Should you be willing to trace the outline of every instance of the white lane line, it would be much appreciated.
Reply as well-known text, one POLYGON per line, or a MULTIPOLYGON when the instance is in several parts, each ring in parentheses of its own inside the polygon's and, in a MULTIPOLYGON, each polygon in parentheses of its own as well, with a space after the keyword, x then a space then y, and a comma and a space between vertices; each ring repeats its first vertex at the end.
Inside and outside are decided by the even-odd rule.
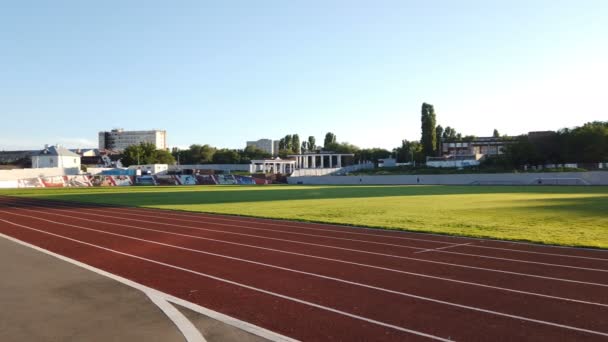
MULTIPOLYGON (((292 269, 249 260, 240 258, 232 257, 220 254, 163 243, 145 239, 133 237, 121 234, 108 232, 90 228, 34 217, 28 217, 31 218, 51 222, 55 224, 63 225, 110 235, 122 237, 138 241, 155 244, 187 251, 219 257, 223 258, 257 265, 315 277, 374 290, 435 303, 442 304, 495 315, 512 318, 543 324, 560 327, 573 330, 586 330, 588 329, 579 328, 541 320, 510 314, 500 312, 471 306, 449 302, 404 292, 396 291, 384 288, 342 279, 318 274, 310 272, 301 271, 292 269)), ((601 331, 596 333, 603 334, 601 331)))
MULTIPOLYGON (((12 222, 1 218, 0 221, 16 226, 78 243, 114 253, 159 265, 189 273, 232 285, 240 287, 290 301, 334 313, 359 320, 369 323, 374 324, 399 331, 429 338, 446 342, 450 342, 450 340, 436 336, 390 324, 325 306, 299 299, 244 284, 219 277, 196 271, 182 267, 127 253, 101 246, 71 238, 57 234, 12 222)), ((587 332, 593 334, 604 334, 600 332, 585 331, 585 329, 575 328, 576 331, 587 332)), ((608 334, 603 335, 608 336, 608 334)))
POLYGON ((221 322, 274 342, 298 342, 296 340, 254 325, 206 308, 194 303, 188 302, 184 300, 133 281, 67 257, 26 242, 0 232, 1 237, 18 244, 35 250, 95 273, 114 280, 145 293, 154 293, 155 295, 173 303, 186 307, 196 312, 214 319, 221 322))
MULTIPOLYGON (((230 234, 248 236, 264 239, 268 239, 302 244, 313 245, 336 248, 346 250, 352 250, 352 249, 341 247, 316 244, 293 240, 241 233, 231 232, 219 230, 182 225, 160 222, 143 220, 113 215, 109 218, 108 215, 96 215, 99 216, 103 216, 107 219, 111 218, 134 221, 138 222, 158 224, 170 226, 174 226, 193 229, 220 232, 226 234, 230 234)), ((537 264, 547 266, 576 269, 588 271, 608 272, 608 270, 575 266, 529 261, 518 259, 514 259, 497 257, 493 257, 475 254, 444 251, 439 249, 437 252, 442 253, 448 253, 466 256, 468 257, 485 258, 511 262, 537 264)), ((402 247, 419 250, 430 251, 426 248, 401 246, 402 247)), ((107 213, 103 210, 89 209, 93 211, 107 213)), ((396 257, 402 257, 394 255, 378 253, 378 254, 396 257)), ((218 225, 242 227, 237 225, 219 224, 218 225)), ((145 216, 147 215, 131 214, 126 214, 133 216, 145 216)), ((245 229, 266 230, 259 228, 247 228, 245 229)), ((97 214, 91 214, 90 211, 86 211, 87 214, 91 215, 95 215, 97 214)), ((347 240, 351 240, 353 239, 347 239, 337 238, 336 239, 347 240)), ((305 234, 295 233, 302 235, 311 235, 309 234, 305 234)), ((364 251, 367 253, 376 253, 374 252, 364 251)), ((57 210, 65 210, 53 207, 57 210)), ((352 240, 355 241, 361 241, 359 240, 352 240)))
POLYGON ((414 254, 422 253, 432 251, 441 250, 445 249, 450 248, 467 245, 470 245, 472 242, 468 243, 466 243, 454 245, 438 248, 431 249, 427 249, 420 251, 414 252, 414 254))
POLYGON ((481 287, 497 290, 522 294, 536 296, 546 298, 597 306, 608 307, 608 304, 599 303, 543 294, 532 292, 494 286, 472 282, 423 274, 378 266, 331 258, 276 249, 216 239, 161 230, 123 224, 102 222, 103 221, 89 219, 73 216, 47 212, 42 213, 34 210, 26 209, 21 209, 27 211, 31 211, 39 214, 50 215, 65 217, 77 220, 81 220, 123 227, 140 230, 156 232, 164 234, 173 235, 209 241, 270 251, 286 254, 347 264, 386 271, 419 277, 481 287))
MULTIPOLYGON (((270 238, 265 238, 269 239, 290 242, 298 244, 310 245, 323 248, 343 250, 365 254, 375 255, 394 258, 448 266, 462 268, 499 273, 536 278, 540 279, 566 282, 603 287, 608 287, 608 284, 589 282, 570 279, 551 277, 532 274, 479 267, 431 260, 386 254, 345 248, 332 246, 299 242, 298 241, 270 238)), ((135 226, 97 220, 85 219, 86 218, 43 212, 46 214, 69 217, 76 219, 119 226, 143 229, 149 229, 135 226)), ((260 238, 260 236, 240 233, 232 233, 216 230, 202 228, 198 228, 179 225, 174 225, 165 223, 161 225, 166 225, 198 230, 218 232, 229 234, 240 235, 251 237, 260 238)), ((54 209, 63 212, 73 212, 80 215, 79 211, 73 211, 65 209, 54 209)), ((107 215, 87 213, 89 215, 102 217, 108 219, 107 215)), ((152 221, 147 221, 132 219, 125 219, 128 220, 158 224, 152 221)), ((20 207, 10 207, 28 211, 41 212, 29 209, 24 209, 20 207)), ((199 237, 200 238, 222 242, 226 241, 199 237)), ((252 244, 247 246, 258 247, 252 244)), ((190 237, 192 235, 185 235, 190 237)))
POLYGON ((608 272, 608 269, 603 269, 575 266, 559 264, 548 263, 532 261, 517 259, 506 258, 500 257, 495 257, 484 255, 477 254, 456 252, 441 250, 435 250, 439 253, 444 253, 457 255, 461 255, 469 257, 473 257, 490 259, 497 260, 514 262, 521 263, 541 265, 546 266, 566 268, 598 272, 608 272))
MULTIPOLYGON (((260 228, 240 225, 221 223, 211 223, 215 225, 247 229, 248 230, 254 230, 265 231, 282 234, 293 235, 299 235, 320 238, 364 243, 402 248, 421 250, 427 248, 395 244, 371 241, 356 239, 343 238, 323 235, 302 233, 272 229, 260 228)), ((87 208, 81 208, 87 213, 90 211, 107 213, 108 210, 87 208)), ((121 215, 151 218, 151 216, 143 214, 124 213, 121 215)), ((195 220, 175 219, 170 220, 177 221, 190 222, 200 224, 205 224, 195 220)), ((111 217, 123 219, 129 219, 129 218, 117 215, 114 212, 111 217)), ((161 224, 164 222, 156 222, 161 224)))
MULTIPOLYGON (((507 240, 501 240, 490 238, 480 238, 409 230, 388 230, 384 228, 374 228, 358 226, 353 226, 330 223, 318 222, 295 221, 298 225, 287 225, 298 229, 301 225, 315 225, 330 226, 338 228, 345 228, 355 230, 366 230, 381 233, 387 233, 386 236, 394 237, 391 233, 403 235, 433 236, 458 240, 470 240, 488 242, 523 245, 537 248, 562 249, 573 250, 583 252, 598 252, 608 254, 608 249, 597 249, 582 247, 562 246, 521 241, 507 240)), ((32 197, 23 197, 3 195, 0 197, 11 198, 23 201, 27 201, 40 204, 41 202, 67 206, 74 208, 74 205, 95 206, 95 207, 117 209, 157 212, 167 213, 167 216, 178 215, 182 217, 192 217, 197 216, 202 218, 211 217, 225 217, 226 220, 234 220, 228 217, 238 217, 239 215, 222 214, 210 212, 199 212, 176 209, 170 209, 147 207, 138 207, 123 205, 113 205, 104 203, 86 202, 79 202, 60 199, 40 199, 32 197)), ((276 225, 285 225, 285 222, 295 222, 284 219, 278 219, 250 216, 243 216, 251 219, 278 222, 276 225)), ((395 236, 394 238, 410 240, 414 239, 422 241, 443 243, 450 244, 454 243, 432 240, 402 237, 395 236)), ((572 257, 578 257, 580 256, 557 254, 561 256, 572 257)), ((314 228, 302 227, 304 229, 316 229, 314 228)), ((601 260, 608 260, 604 258, 598 258, 601 260)), ((324 230, 317 227, 316 230, 324 230)), ((374 234, 364 234, 367 235, 376 235, 374 234)), ((513 249, 515 252, 520 250, 513 249)))
MULTIPOLYGON (((322 238, 357 242, 389 246, 403 248, 421 250, 426 248, 387 243, 363 240, 335 237, 322 235, 302 233, 281 230, 260 228, 254 227, 221 223, 213 223, 211 224, 222 226, 241 228, 251 230, 269 231, 270 232, 286 234, 298 235, 322 238)), ((87 212, 91 211, 98 212, 107 213, 107 210, 100 209, 86 208, 79 208, 79 209, 87 212)), ((125 213, 122 215, 151 218, 157 216, 153 216, 142 214, 125 213)), ((174 221, 181 221, 201 224, 201 222, 196 220, 172 219, 174 221)), ((119 216, 113 213, 111 217, 125 219, 130 219, 125 217, 119 216)), ((41 205, 47 207, 58 208, 49 205, 41 205)), ((161 222, 157 222, 155 223, 164 224, 161 222)))
MULTIPOLYGON (((220 214, 196 212, 186 213, 174 213, 178 210, 170 210, 155 208, 144 208, 119 207, 98 203, 90 203, 99 208, 112 208, 113 211, 122 211, 130 215, 164 218, 168 216, 196 218, 207 219, 205 218, 236 222, 251 223, 251 221, 228 218, 220 214), (163 212, 163 216, 151 215, 138 215, 130 212, 137 211, 163 212)), ((550 248, 573 249, 580 251, 586 250, 582 248, 563 246, 542 245, 518 241, 506 241, 468 237, 406 231, 391 231, 391 233, 404 234, 419 234, 458 239, 463 240, 472 240, 486 242, 484 241, 512 244, 518 244, 542 248, 546 247, 550 248)), ((603 261, 608 261, 607 258, 586 257, 584 256, 563 254, 526 251, 515 249, 475 245, 471 245, 472 247, 510 251, 520 253, 551 255, 568 258, 585 259, 603 261)), ((53 202, 48 204, 41 204, 41 200, 29 200, 25 198, 18 198, 28 202, 56 208, 54 205, 60 205, 72 208, 76 205, 83 209, 87 209, 105 213, 107 211, 102 209, 96 210, 82 202, 75 202, 71 203, 57 200, 47 200, 42 202, 53 202)), ((388 234, 384 235, 349 232, 343 232, 347 234, 353 234, 386 238, 391 238, 429 242, 433 242, 445 244, 458 245, 458 243, 412 238, 394 236, 388 234)), ((328 231, 341 233, 344 231, 336 230, 330 230, 319 228, 302 227, 299 225, 292 225, 284 223, 269 223, 267 222, 263 224, 276 226, 297 228, 322 231, 328 231)), ((343 226, 329 223, 297 222, 299 223, 313 225, 323 225, 344 228, 370 230, 376 232, 382 232, 378 229, 352 226, 343 226)), ((285 222, 284 220, 263 218, 253 218, 265 221, 285 222)), ((196 220, 180 220, 183 221, 201 223, 205 223, 204 221, 196 220)), ((593 250, 591 251, 608 252, 608 250, 593 250)))
POLYGON ((166 300, 163 296, 151 291, 144 292, 154 304, 160 308, 164 313, 176 326, 185 337, 187 342, 206 342, 206 340, 198 329, 178 310, 166 300))
MULTIPOLYGON (((608 262, 608 259, 602 258, 588 257, 568 255, 553 253, 548 253, 528 251, 524 251, 513 249, 495 247, 487 246, 473 245, 474 242, 460 244, 450 243, 444 243, 455 246, 471 244, 471 247, 498 250, 502 250, 519 253, 523 253, 556 256, 561 257, 583 259, 603 261, 608 262)), ((129 212, 124 215, 149 217, 147 218, 156 217, 166 218, 166 217, 150 215, 136 214, 129 212)), ((198 220, 187 220, 173 219, 176 221, 182 221, 203 224, 206 223, 198 220)), ((108 211, 101 209, 96 209, 88 207, 83 207, 82 209, 92 210, 96 212, 102 212, 106 213, 108 211)), ((388 244, 389 245, 405 248, 415 248, 422 249, 424 248, 400 245, 388 244)), ((41 204, 35 201, 29 201, 29 202, 38 204, 47 207, 58 208, 50 204, 41 204)), ((256 229, 261 229, 263 228, 258 228, 236 225, 226 225, 228 226, 256 229)), ((113 210, 118 209, 122 211, 127 210, 136 210, 138 209, 122 208, 114 208, 113 210)), ((224 219, 222 220, 240 222, 245 222, 247 221, 238 220, 224 219)), ((433 242, 433 240, 414 239, 418 241, 433 242)), ((62 206, 75 207, 68 204, 57 204, 62 206)), ((324 231, 323 229, 307 228, 303 229, 310 229, 324 231)), ((430 248, 421 252, 426 252, 434 249, 430 248)), ((376 236, 378 235, 365 234, 361 235, 376 236)), ((213 223, 211 224, 224 225, 220 223, 213 223)), ((289 231, 279 231, 281 232, 290 233, 289 231)), ((178 215, 173 215, 167 214, 167 216, 176 216, 178 215)), ((273 224, 271 225, 282 226, 278 224, 273 224)), ((348 233, 351 234, 362 234, 360 233, 348 233)), ((511 261, 516 260, 521 260, 519 259, 511 259, 511 261)), ((334 232, 340 232, 333 230, 328 230, 334 232)), ((491 240, 480 240, 483 241, 493 241, 491 240)), ((355 241, 364 241, 362 240, 352 240, 355 241)), ((297 235, 302 233, 293 233, 297 235)), ((443 248, 434 248, 437 249, 445 249, 443 248)), ((185 216, 189 218, 193 216, 185 216)), ((269 230, 273 232, 277 230, 269 230)), ((378 242, 370 242, 373 243, 380 243, 378 242)), ((403 238, 411 240, 410 238, 403 238)))
POLYGON ((473 245, 470 247, 479 248, 497 250, 502 250, 511 252, 522 253, 534 254, 541 255, 545 255, 561 257, 575 258, 593 260, 608 262, 608 258, 587 257, 583 256, 567 255, 555 253, 550 253, 530 251, 526 251, 522 250, 505 248, 486 246, 484 246, 477 244, 473 245))
MULTIPOLYGON (((213 214, 208 216, 198 216, 202 219, 209 220, 218 220, 222 221, 255 224, 259 224, 271 226, 286 227, 318 231, 340 233, 354 235, 358 235, 391 239, 393 238, 401 240, 408 240, 451 245, 456 243, 444 241, 405 237, 389 235, 390 231, 384 230, 361 227, 354 227, 308 222, 299 222, 302 223, 309 224, 328 225, 336 227, 343 227, 353 229, 367 229, 377 231, 381 234, 370 234, 355 232, 344 230, 337 230, 320 228, 304 227, 297 225, 285 223, 261 222, 254 222, 250 220, 242 220, 224 217, 217 217, 213 214)), ((174 217, 181 217, 196 218, 196 216, 165 213, 160 216, 156 216, 146 215, 149 217, 153 217, 166 218, 167 216, 174 217)), ((209 221, 193 220, 184 220, 191 222, 204 223, 209 221)), ((130 208, 114 208, 123 211, 132 210, 130 208)), ((268 221, 276 221, 262 218, 258 218, 261 220, 268 221)), ((152 208, 142 208, 145 209, 150 209, 155 210, 152 208)), ((287 233, 292 231, 283 231, 287 233)), ((252 217, 252 219, 258 219, 253 217, 252 217)))

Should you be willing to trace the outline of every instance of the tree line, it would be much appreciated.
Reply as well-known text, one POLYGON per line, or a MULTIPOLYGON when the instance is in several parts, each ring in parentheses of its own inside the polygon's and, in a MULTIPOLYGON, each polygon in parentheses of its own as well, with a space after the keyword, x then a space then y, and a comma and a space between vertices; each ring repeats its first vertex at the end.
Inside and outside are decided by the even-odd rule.
POLYGON ((550 131, 520 135, 503 149, 503 154, 487 159, 485 164, 506 168, 521 168, 525 166, 540 166, 549 164, 588 163, 608 162, 608 121, 594 121, 575 128, 564 128, 554 132, 550 131))

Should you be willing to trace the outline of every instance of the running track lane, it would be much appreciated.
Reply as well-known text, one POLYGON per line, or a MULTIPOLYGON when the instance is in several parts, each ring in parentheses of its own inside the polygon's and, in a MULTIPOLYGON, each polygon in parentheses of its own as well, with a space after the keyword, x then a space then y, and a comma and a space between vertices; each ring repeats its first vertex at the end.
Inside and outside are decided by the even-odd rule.
MULTIPOLYGON (((516 255, 505 257, 455 252, 456 248, 466 248, 472 246, 470 243, 464 246, 457 244, 447 246, 451 250, 441 249, 428 249, 424 247, 415 247, 410 241, 405 251, 401 249, 393 250, 385 246, 377 246, 373 244, 365 244, 365 241, 323 240, 318 238, 299 235, 288 236, 284 233, 269 233, 264 230, 260 232, 257 228, 240 225, 227 225, 219 226, 215 222, 194 224, 189 222, 176 221, 172 224, 162 217, 153 216, 149 213, 125 213, 120 209, 109 213, 107 208, 101 209, 79 208, 79 212, 87 217, 100 218, 108 222, 130 222, 134 224, 149 226, 167 225, 173 228, 177 227, 186 229, 210 231, 218 233, 229 234, 231 238, 247 236, 252 239, 265 242, 272 241, 290 242, 315 247, 331 248, 367 254, 366 257, 375 256, 389 256, 401 263, 405 260, 420 261, 423 256, 426 263, 433 263, 433 266, 451 263, 490 270, 503 272, 533 274, 544 279, 556 278, 566 280, 572 279, 577 281, 597 284, 606 283, 608 272, 608 259, 596 257, 570 256, 552 256, 557 260, 551 261, 546 254, 556 255, 554 253, 543 253, 539 252, 522 254, 518 250, 516 255), (538 260, 539 256, 544 259, 538 260)), ((486 249, 487 253, 495 253, 494 249, 486 249)), ((489 281, 495 278, 485 278, 489 281)), ((502 247, 498 252, 503 253, 502 247)))
MULTIPOLYGON (((202 272, 208 272, 243 283, 247 282, 261 288, 329 306, 396 326, 405 326, 446 338, 465 339, 483 339, 491 334, 493 339, 586 339, 597 339, 603 335, 557 328, 511 318, 499 317, 466 309, 449 307, 435 303, 385 292, 350 284, 336 284, 335 280, 321 279, 305 275, 263 268, 215 257, 193 255, 193 252, 156 244, 66 226, 62 222, 103 231, 112 231, 109 224, 97 224, 49 215, 29 213, 33 217, 44 217, 51 222, 20 216, 29 211, 5 206, 1 225, 3 232, 31 243, 47 245, 47 249, 57 248, 60 253, 111 271, 145 284, 173 294, 188 300, 197 292, 171 292, 173 284, 169 279, 163 277, 167 272, 142 273, 114 262, 112 252, 74 246, 77 242, 60 238, 11 224, 4 224, 8 221, 97 245, 139 255, 150 259, 157 258, 168 264, 178 264, 182 267, 202 272), (470 321, 486 327, 476 331, 470 330, 470 321), (60 239, 54 243, 49 243, 54 239, 60 239), (24 235, 33 241, 23 239, 24 235)), ((311 318, 305 315, 312 308, 296 308, 290 321, 289 308, 294 305, 292 300, 283 310, 268 312, 267 304, 255 308, 252 316, 238 314, 253 307, 242 303, 234 307, 223 307, 230 314, 297 338, 310 339, 326 339, 332 336, 341 339, 391 339, 412 338, 418 336, 410 332, 402 336, 403 331, 380 325, 381 332, 378 336, 378 324, 347 323, 340 325, 345 320, 358 320, 334 312, 329 319, 336 320, 327 331, 327 309, 320 317, 316 311, 311 318), (273 318, 273 314, 285 318, 273 318), (277 329, 276 322, 282 322, 277 329)), ((579 312, 591 313, 584 321, 596 315, 596 325, 588 327, 606 331, 604 318, 606 314, 605 307, 591 308, 587 305, 561 303, 568 305, 560 315, 567 315, 571 307, 571 325, 576 326, 579 312)), ((211 247, 189 239, 171 237, 157 233, 145 235, 129 233, 130 235, 195 249, 207 249, 211 247)), ((406 284, 402 290, 413 289, 415 282, 393 276, 383 283, 374 284, 379 287, 389 287, 389 283, 406 284)), ((359 282, 383 281, 380 273, 371 276, 360 270, 359 282)), ((218 297, 212 294, 211 298, 199 298, 199 304, 220 310, 215 307, 218 297)), ((334 264, 333 273, 357 279, 356 270, 345 271, 334 264)), ((310 268, 318 267, 320 273, 331 271, 304 259, 300 262, 310 268)), ((476 300, 478 289, 471 289, 470 296, 473 304, 476 300)), ((190 284, 197 286, 205 281, 199 279, 190 284)), ((463 297, 454 288, 454 297, 463 297)), ((233 247, 233 252, 242 253, 240 249, 233 247)), ((271 302, 277 298, 259 300, 271 302)), ((123 234, 127 235, 127 229, 121 228, 123 234)), ((414 292, 421 292, 423 288, 417 288, 414 292)), ((514 302, 525 300, 517 297, 514 302)), ((180 277, 192 277, 179 273, 180 277)))

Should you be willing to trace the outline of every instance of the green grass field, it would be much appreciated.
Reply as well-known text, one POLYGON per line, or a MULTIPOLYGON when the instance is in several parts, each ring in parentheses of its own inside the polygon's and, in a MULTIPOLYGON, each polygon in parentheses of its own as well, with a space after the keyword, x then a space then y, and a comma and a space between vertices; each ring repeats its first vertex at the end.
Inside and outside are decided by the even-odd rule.
POLYGON ((550 244, 608 248, 608 187, 536 187, 410 186, 195 186, 191 187, 160 187, 33 189, 0 190, 0 195, 10 195, 76 201, 231 214, 355 225, 374 227, 526 241, 550 244))

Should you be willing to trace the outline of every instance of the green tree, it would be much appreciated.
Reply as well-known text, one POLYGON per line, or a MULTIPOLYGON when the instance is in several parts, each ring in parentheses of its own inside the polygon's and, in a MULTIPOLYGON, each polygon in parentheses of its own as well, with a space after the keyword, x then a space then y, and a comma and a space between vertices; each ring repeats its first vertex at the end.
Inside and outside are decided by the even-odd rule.
POLYGON ((293 135, 286 135, 284 138, 285 143, 285 147, 284 148, 289 151, 293 151, 292 136, 293 135))
POLYGON ((279 150, 283 150, 286 149, 286 145, 285 138, 281 138, 279 141, 279 150))
POLYGON ((333 142, 334 143, 330 143, 324 147, 324 150, 329 151, 331 151, 337 153, 354 153, 358 151, 359 149, 358 147, 352 144, 345 142, 341 143, 333 142))
POLYGON ((436 132, 436 148, 437 156, 441 156, 442 154, 442 144, 441 146, 443 133, 444 130, 442 126, 440 125, 438 125, 435 130, 436 132))
POLYGON ((293 153, 299 154, 300 152, 301 145, 300 144, 300 139, 298 134, 293 134, 292 137, 292 149, 293 153))
POLYGON ((457 134, 458 134, 455 129, 449 126, 447 126, 444 130, 442 137, 442 140, 445 142, 454 142, 457 138, 457 134))
POLYGON ((500 137, 500 135, 497 129, 494 129, 493 132, 493 137, 496 138, 500 137))
POLYGON ((251 160, 257 160, 270 158, 273 156, 269 153, 265 152, 265 151, 254 146, 247 146, 244 150, 236 152, 240 155, 239 159, 239 163, 245 164, 251 162, 251 160))
POLYGON ((425 103, 423 103, 421 113, 421 142, 423 146, 423 150, 426 156, 434 156, 436 149, 437 145, 436 126, 436 117, 433 105, 425 103))
POLYGON ((152 164, 175 164, 175 159, 168 150, 157 150, 155 144, 142 142, 138 145, 133 145, 126 148, 123 152, 121 162, 124 166, 152 164))
POLYGON ((337 143, 337 140, 336 135, 330 132, 329 132, 327 133, 326 133, 324 141, 324 149, 328 150, 328 147, 329 145, 337 143))
POLYGON ((414 161, 420 163, 425 161, 425 156, 422 149, 422 145, 417 141, 409 141, 404 139, 401 146, 395 149, 395 151, 397 162, 407 162, 409 163, 414 161))
POLYGON ((309 136, 308 139, 308 146, 307 146, 309 151, 315 151, 317 147, 316 144, 316 140, 314 136, 309 136))
POLYGON ((238 152, 238 151, 230 149, 219 149, 214 153, 213 158, 213 163, 218 164, 236 164, 240 163, 240 156, 238 152))
POLYGON ((307 141, 302 141, 301 146, 301 153, 304 153, 308 151, 309 150, 308 146, 309 146, 307 141))

